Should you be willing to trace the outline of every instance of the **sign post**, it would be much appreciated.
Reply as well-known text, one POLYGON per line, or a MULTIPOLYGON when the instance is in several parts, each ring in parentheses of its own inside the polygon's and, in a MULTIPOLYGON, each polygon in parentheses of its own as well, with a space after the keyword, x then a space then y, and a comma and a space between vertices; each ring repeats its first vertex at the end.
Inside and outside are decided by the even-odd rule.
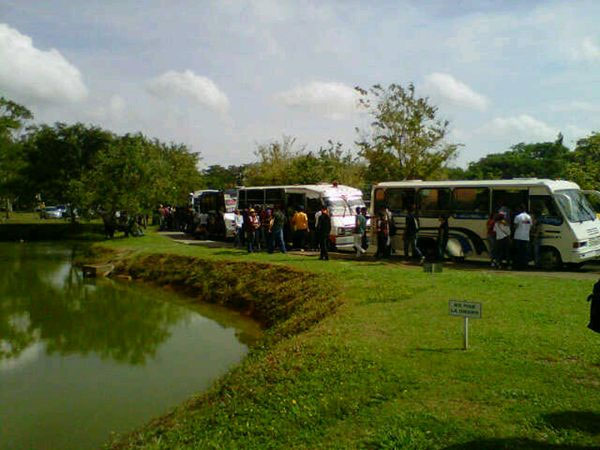
POLYGON ((468 349, 468 332, 469 318, 478 319, 482 318, 482 304, 477 302, 471 302, 451 300, 449 302, 449 315, 463 317, 464 321, 463 334, 464 351, 468 349))

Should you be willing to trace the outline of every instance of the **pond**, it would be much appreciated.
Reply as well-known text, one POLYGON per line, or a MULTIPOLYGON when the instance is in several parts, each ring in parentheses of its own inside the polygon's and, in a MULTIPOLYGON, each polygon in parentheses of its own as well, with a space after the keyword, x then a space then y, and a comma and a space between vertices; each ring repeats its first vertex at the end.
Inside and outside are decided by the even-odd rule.
POLYGON ((0 243, 0 448, 96 448, 108 440, 111 432, 127 432, 166 412, 192 395, 205 389, 217 378, 242 359, 260 335, 260 326, 239 314, 213 305, 189 306, 182 297, 173 292, 136 283, 119 282, 103 279, 83 279, 81 271, 71 265, 74 249, 57 244, 36 243, 8 244, 0 243))

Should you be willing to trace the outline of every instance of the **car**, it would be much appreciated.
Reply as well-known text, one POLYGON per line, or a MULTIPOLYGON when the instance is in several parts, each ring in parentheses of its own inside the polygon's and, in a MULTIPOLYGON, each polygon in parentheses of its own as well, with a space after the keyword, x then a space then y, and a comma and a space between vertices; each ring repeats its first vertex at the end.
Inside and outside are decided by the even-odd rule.
POLYGON ((57 207, 53 206, 48 206, 42 210, 41 213, 41 217, 45 219, 58 219, 62 218, 63 214, 63 211, 57 207))

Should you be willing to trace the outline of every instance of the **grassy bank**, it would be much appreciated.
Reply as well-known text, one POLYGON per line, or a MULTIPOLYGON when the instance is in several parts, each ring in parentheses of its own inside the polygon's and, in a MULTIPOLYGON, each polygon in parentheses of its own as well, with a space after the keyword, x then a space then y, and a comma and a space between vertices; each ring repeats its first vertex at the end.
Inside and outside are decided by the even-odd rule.
POLYGON ((101 245, 123 259, 121 269, 162 284, 175 284, 216 300, 226 297, 239 300, 238 307, 247 307, 252 299, 267 298, 262 314, 281 313, 270 324, 277 339, 259 349, 206 392, 112 445, 116 446, 256 448, 282 447, 400 448, 596 448, 600 445, 600 337, 586 329, 588 309, 585 301, 593 282, 516 274, 446 270, 440 274, 424 274, 420 267, 371 261, 319 261, 314 257, 287 255, 249 255, 233 249, 214 249, 178 244, 159 236, 152 235, 137 239, 117 240, 101 245), (484 319, 471 321, 471 350, 461 351, 462 320, 448 316, 448 299, 482 300, 484 319), (274 305, 268 300, 293 289, 302 297, 282 296, 285 305, 274 305), (333 300, 338 308, 318 308, 333 300), (227 282, 210 283, 225 273, 227 282), (261 295, 239 296, 262 288, 261 295))

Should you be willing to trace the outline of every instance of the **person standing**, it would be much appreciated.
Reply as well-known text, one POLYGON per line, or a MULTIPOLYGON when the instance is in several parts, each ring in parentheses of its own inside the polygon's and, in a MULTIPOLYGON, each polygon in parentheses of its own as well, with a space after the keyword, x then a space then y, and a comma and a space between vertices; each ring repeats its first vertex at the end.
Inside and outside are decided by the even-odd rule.
POLYGON ((304 208, 301 204, 292 218, 291 223, 294 229, 295 242, 295 246, 302 251, 304 251, 306 240, 308 233, 308 218, 304 210, 304 208))
POLYGON ((532 215, 532 226, 530 231, 531 245, 535 267, 539 268, 541 265, 540 253, 542 232, 541 211, 535 210, 532 215))
POLYGON ((254 252, 254 248, 257 244, 257 231, 260 227, 260 220, 253 208, 249 209, 249 214, 247 222, 246 235, 248 253, 254 252))
POLYGON ((329 260, 328 253, 328 242, 331 231, 331 219, 328 210, 326 206, 322 206, 321 213, 317 225, 317 229, 316 229, 319 241, 320 251, 320 260, 329 260))
POLYGON ((272 225, 271 229, 273 238, 273 249, 278 246, 281 252, 282 253, 286 253, 286 248, 284 240, 284 228, 286 220, 285 214, 282 210, 281 206, 277 206, 275 211, 273 215, 272 225))
POLYGON ((418 234, 420 226, 418 218, 414 215, 414 206, 410 205, 407 210, 407 215, 405 221, 405 228, 403 237, 404 245, 404 255, 407 260, 409 257, 409 246, 413 258, 419 258, 420 262, 423 263, 425 259, 422 253, 418 247, 418 234))
POLYGON ((438 257, 440 261, 444 260, 449 237, 449 230, 448 215, 441 215, 439 219, 440 225, 439 223, 437 240, 438 246, 438 257))
POLYGON ((498 213, 495 219, 494 227, 496 247, 495 252, 497 260, 497 264, 499 268, 510 266, 510 235, 511 231, 503 213, 498 213))
POLYGON ((532 225, 532 221, 531 216, 527 213, 524 205, 520 205, 517 211, 518 213, 514 220, 515 231, 514 232, 514 238, 516 253, 516 267, 521 270, 525 269, 527 267, 529 260, 529 249, 530 233, 532 225))
POLYGON ((388 217, 384 210, 379 212, 379 213, 376 219, 377 245, 377 250, 375 256, 376 258, 385 257, 389 256, 388 248, 389 234, 389 224, 388 217))
POLYGON ((240 213, 239 209, 235 209, 234 213, 234 217, 235 233, 234 247, 241 247, 243 244, 243 232, 244 218, 242 214, 240 213))
POLYGON ((489 217, 486 224, 487 232, 487 239, 489 247, 490 260, 492 269, 498 265, 497 261, 496 248, 496 233, 494 229, 495 221, 495 215, 493 212, 489 217))
POLYGON ((361 208, 356 206, 355 226, 353 236, 354 242, 354 246, 356 250, 356 256, 359 257, 367 251, 362 247, 362 237, 366 230, 366 217, 361 214, 361 208))

